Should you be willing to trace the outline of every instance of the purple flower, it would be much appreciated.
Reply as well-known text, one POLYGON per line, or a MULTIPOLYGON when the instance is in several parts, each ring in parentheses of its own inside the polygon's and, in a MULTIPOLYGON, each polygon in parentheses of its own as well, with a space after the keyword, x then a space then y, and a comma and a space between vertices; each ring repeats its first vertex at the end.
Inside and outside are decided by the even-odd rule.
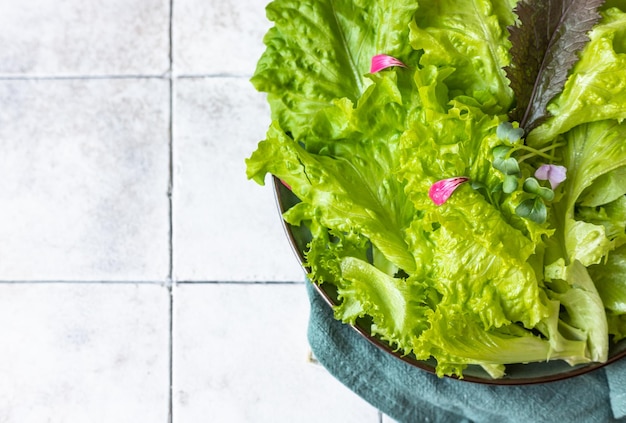
POLYGON ((441 180, 433 184, 429 190, 428 194, 432 201, 438 206, 444 204, 449 198, 458 186, 470 179, 466 177, 454 177, 442 180, 441 180))
POLYGON ((553 190, 557 188, 559 184, 565 181, 567 169, 565 167, 557 165, 552 165, 544 164, 538 168, 534 175, 537 179, 542 180, 548 180, 550 183, 553 190))
POLYGON ((381 55, 376 55, 372 58, 371 65, 370 73, 375 73, 380 71, 386 68, 394 66, 404 67, 406 68, 407 66, 399 60, 393 57, 388 55, 380 54, 381 55))

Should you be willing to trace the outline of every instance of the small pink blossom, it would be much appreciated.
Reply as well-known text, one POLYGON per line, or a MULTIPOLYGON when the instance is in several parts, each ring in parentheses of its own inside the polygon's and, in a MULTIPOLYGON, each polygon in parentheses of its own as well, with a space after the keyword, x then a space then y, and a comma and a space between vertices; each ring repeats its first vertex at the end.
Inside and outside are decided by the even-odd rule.
POLYGON ((565 167, 557 165, 552 165, 544 164, 537 169, 534 176, 540 180, 548 180, 550 183, 553 190, 557 188, 559 184, 565 181, 567 169, 565 167))
POLYGON ((372 57, 370 73, 375 73, 380 71, 389 67, 397 66, 406 68, 407 66, 399 60, 391 56, 383 54, 379 54, 381 55, 376 55, 372 57))
POLYGON ((466 177, 454 177, 442 180, 441 180, 433 184, 430 189, 428 194, 432 201, 438 206, 444 204, 449 198, 458 186, 470 179, 466 177))

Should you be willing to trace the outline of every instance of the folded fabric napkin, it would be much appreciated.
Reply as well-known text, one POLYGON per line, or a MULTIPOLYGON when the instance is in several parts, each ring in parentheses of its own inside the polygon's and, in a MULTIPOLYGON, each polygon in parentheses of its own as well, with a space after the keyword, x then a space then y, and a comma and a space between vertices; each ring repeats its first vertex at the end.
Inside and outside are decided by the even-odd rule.
POLYGON ((316 358, 333 376, 358 395, 390 417, 401 423, 426 422, 456 423, 465 422, 524 423, 554 422, 563 423, 578 422, 589 423, 626 422, 626 359, 622 360, 590 373, 561 381, 535 385, 505 386, 485 385, 438 377, 408 364, 373 345, 350 327, 334 319, 332 311, 312 285, 308 281, 306 285, 311 305, 308 336, 311 349, 316 358))

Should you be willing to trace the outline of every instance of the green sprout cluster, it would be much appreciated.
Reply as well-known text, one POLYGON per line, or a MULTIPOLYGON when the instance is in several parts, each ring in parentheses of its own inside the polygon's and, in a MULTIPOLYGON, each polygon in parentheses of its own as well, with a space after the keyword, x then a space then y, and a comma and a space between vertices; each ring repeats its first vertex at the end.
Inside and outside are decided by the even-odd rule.
POLYGON ((528 177, 521 183, 522 174, 519 163, 527 159, 538 155, 554 161, 554 157, 547 154, 546 151, 533 149, 525 145, 522 140, 525 131, 509 122, 503 122, 498 126, 496 134, 499 139, 506 143, 496 147, 492 150, 493 157, 492 166, 505 175, 501 186, 502 192, 506 194, 512 194, 520 188, 531 196, 524 200, 516 207, 515 211, 518 216, 529 219, 534 222, 540 224, 544 223, 547 218, 546 202, 551 202, 555 195, 553 190, 544 186, 534 177, 528 177), (513 156, 516 151, 528 150, 529 154, 519 157, 513 156))

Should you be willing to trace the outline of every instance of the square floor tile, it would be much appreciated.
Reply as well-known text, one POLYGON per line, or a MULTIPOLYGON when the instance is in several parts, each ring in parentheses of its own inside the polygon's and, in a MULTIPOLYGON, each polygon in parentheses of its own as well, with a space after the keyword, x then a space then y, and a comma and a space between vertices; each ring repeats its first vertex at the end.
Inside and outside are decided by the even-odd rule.
POLYGON ((270 122, 269 113, 264 97, 255 92, 247 80, 238 78, 185 78, 176 80, 174 148, 174 205, 173 209, 174 231, 174 272, 176 280, 193 281, 303 281, 304 274, 288 244, 270 185, 262 187, 246 179, 245 161, 264 137, 270 122))
POLYGON ((163 74, 169 70, 169 0, 118 0, 96 1, 70 0, 27 0, 23 1, 4 1, 0 3, 0 75, 40 75, 147 74, 163 74))
POLYGON ((311 423, 378 423, 378 411, 346 388, 323 368, 307 361, 308 345, 306 336, 308 312, 307 294, 303 285, 289 284, 183 284, 177 286, 174 293, 173 386, 173 418, 176 423, 189 423, 203 421, 238 423, 288 422, 311 423))
POLYGON ((169 297, 167 287, 149 284, 140 285, 80 284, 0 284, 0 312, 2 347, 0 351, 0 422, 47 422, 51 423, 96 422, 135 423, 139 422, 168 423, 169 379, 169 297))
POLYGON ((0 280, 99 280, 164 281, 169 273, 169 203, 167 195, 169 175, 169 81, 160 79, 0 81, 0 138, 2 142, 0 192, 0 280))
POLYGON ((264 50, 263 37, 271 25, 265 15, 265 7, 269 0, 176 0, 174 4, 173 19, 173 44, 174 52, 173 59, 175 71, 179 74, 190 75, 219 75, 223 74, 252 75, 259 57, 264 50))

